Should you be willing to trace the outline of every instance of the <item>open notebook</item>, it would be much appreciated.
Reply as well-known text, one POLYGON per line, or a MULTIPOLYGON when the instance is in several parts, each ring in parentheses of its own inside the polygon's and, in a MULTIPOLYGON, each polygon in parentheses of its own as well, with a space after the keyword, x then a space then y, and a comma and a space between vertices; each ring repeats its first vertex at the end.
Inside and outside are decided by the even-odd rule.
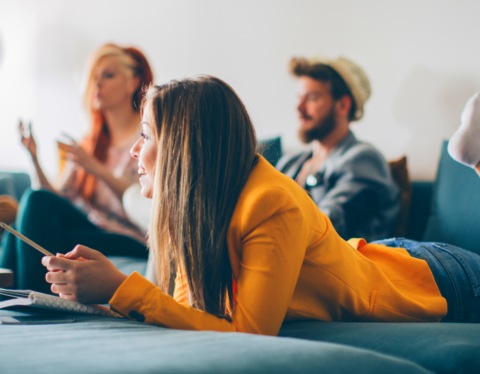
POLYGON ((0 295, 11 298, 0 302, 0 309, 12 306, 28 306, 65 312, 111 316, 119 316, 111 311, 110 308, 99 305, 88 305, 73 301, 62 299, 56 296, 46 294, 27 290, 13 290, 0 288, 0 295))

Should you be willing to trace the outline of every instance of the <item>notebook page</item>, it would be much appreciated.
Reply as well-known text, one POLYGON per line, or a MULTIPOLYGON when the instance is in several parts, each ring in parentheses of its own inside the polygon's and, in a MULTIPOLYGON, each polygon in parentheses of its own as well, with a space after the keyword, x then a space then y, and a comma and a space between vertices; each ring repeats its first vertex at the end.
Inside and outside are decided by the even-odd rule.
POLYGON ((0 309, 5 308, 11 306, 27 306, 31 305, 31 300, 27 298, 14 298, 12 299, 11 299, 3 301, 0 302, 0 309))

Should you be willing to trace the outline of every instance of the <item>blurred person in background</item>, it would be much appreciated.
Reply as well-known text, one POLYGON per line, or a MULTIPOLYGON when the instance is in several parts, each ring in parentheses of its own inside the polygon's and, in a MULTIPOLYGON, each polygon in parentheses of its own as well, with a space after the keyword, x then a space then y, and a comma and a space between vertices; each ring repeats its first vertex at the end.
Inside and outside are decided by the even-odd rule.
MULTIPOLYGON (((60 188, 56 188, 46 177, 38 161, 36 144, 29 124, 28 128, 21 122, 19 126, 22 143, 30 154, 41 189, 28 191, 22 196, 16 221, 16 229, 35 242, 54 253, 65 253, 80 242, 103 248, 103 254, 147 258, 148 254, 145 245, 145 233, 129 220, 122 205, 122 197, 125 191, 137 181, 137 165, 128 152, 137 139, 141 129, 139 109, 143 96, 143 88, 152 82, 153 76, 149 63, 141 52, 134 48, 123 48, 108 43, 94 53, 88 78, 88 82, 84 100, 91 117, 90 131, 80 144, 71 139, 68 143, 58 142, 59 151, 68 158, 61 174, 60 188)), ((15 288, 49 292, 49 286, 45 280, 45 270, 40 261, 42 255, 9 233, 5 233, 2 244, 3 252, 0 261, 0 267, 15 270, 15 288)))
POLYGON ((358 65, 343 57, 332 60, 321 57, 309 58, 292 58, 290 65, 290 72, 298 78, 299 100, 297 108, 300 121, 298 134, 301 141, 310 145, 310 149, 300 153, 286 155, 275 165, 278 170, 292 178, 309 193, 321 211, 329 217, 338 234, 346 240, 353 237, 364 238, 368 241, 391 236, 395 224, 400 211, 401 200, 399 191, 393 179, 388 165, 381 153, 370 144, 357 140, 349 127, 351 122, 362 118, 364 106, 371 93, 370 83, 366 74, 358 65))

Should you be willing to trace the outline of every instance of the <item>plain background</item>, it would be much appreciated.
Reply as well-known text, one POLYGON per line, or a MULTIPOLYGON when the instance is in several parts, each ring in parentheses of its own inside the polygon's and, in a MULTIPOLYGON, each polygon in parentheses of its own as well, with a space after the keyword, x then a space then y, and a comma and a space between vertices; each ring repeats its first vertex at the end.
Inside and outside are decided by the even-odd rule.
POLYGON ((136 46, 144 52, 152 64, 156 83, 198 74, 214 74, 232 85, 245 103, 252 116, 259 138, 281 134, 285 151, 293 151, 303 147, 297 138, 296 81, 288 73, 287 67, 291 56, 309 56, 318 54, 330 57, 345 56, 362 66, 371 80, 372 96, 366 105, 364 118, 352 126, 356 135, 379 148, 389 160, 407 154, 411 176, 415 179, 430 180, 434 178, 442 140, 450 137, 458 126, 460 114, 467 99, 480 88, 480 1, 444 0, 330 0, 220 0, 121 1, 117 0, 48 1, 0 0, 0 169, 32 171, 30 160, 20 145, 17 130, 17 119, 32 120, 42 165, 50 177, 56 177, 58 166, 55 140, 64 132, 80 139, 87 130, 88 118, 82 106, 84 69, 90 53, 105 43, 112 42, 125 46, 136 46))

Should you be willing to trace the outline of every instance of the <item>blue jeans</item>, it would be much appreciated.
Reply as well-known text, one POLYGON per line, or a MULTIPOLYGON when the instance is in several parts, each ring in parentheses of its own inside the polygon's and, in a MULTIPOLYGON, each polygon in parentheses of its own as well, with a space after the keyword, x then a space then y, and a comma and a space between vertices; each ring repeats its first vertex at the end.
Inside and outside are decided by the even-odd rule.
POLYGON ((378 244, 382 244, 391 247, 398 247, 406 249, 412 257, 425 260, 429 266, 439 289, 443 297, 447 300, 448 312, 441 322, 480 322, 480 256, 476 254, 448 244, 429 242, 421 242, 400 238, 394 238, 372 242, 378 244))

